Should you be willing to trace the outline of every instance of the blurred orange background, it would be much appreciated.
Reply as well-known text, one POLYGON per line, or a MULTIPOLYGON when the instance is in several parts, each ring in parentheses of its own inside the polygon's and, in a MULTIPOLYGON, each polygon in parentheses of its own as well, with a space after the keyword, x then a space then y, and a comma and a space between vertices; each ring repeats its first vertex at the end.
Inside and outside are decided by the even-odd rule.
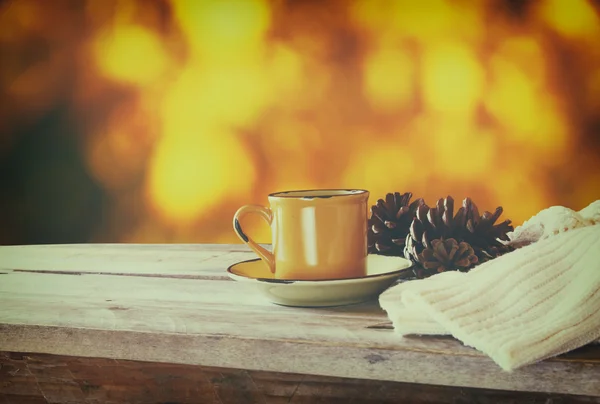
MULTIPOLYGON (((371 203, 389 192, 411 192, 431 203, 441 196, 472 197, 482 211, 501 205, 515 226, 545 207, 560 204, 579 210, 600 196, 600 2, 591 0, 462 0, 322 0, 186 0, 52 0, 0 1, 0 243, 125 242, 148 243, 238 243, 230 223, 236 208, 247 203, 267 204, 267 193, 288 189, 353 187, 371 190, 371 203)), ((261 242, 270 242, 269 228, 257 218, 246 223, 247 232, 261 242)))

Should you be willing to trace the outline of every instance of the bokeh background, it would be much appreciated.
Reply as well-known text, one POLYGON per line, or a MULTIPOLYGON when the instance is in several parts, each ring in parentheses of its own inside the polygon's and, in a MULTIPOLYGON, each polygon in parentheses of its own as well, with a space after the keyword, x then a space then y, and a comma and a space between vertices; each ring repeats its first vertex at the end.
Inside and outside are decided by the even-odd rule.
MULTIPOLYGON (((279 190, 325 187, 359 187, 371 190, 371 202, 391 191, 410 191, 432 203, 447 194, 459 200, 471 196, 482 211, 504 206, 505 216, 517 225, 545 207, 558 204, 580 209, 600 196, 600 2, 592 0, 271 0, 136 0, 0 0, 0 244, 85 242, 188 243, 239 243, 230 226, 234 210, 246 203, 267 203, 266 194, 279 190)), ((262 242, 270 241, 268 226, 256 218, 245 223, 249 233, 262 242)))

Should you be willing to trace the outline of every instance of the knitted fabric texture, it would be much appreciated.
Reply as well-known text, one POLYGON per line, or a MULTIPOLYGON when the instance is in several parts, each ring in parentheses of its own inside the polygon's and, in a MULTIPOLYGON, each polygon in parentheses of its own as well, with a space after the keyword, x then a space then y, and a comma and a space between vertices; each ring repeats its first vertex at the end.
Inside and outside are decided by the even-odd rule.
POLYGON ((578 212, 563 206, 553 206, 541 211, 518 227, 512 232, 508 233, 509 239, 505 244, 518 248, 553 236, 560 233, 583 227, 600 223, 600 200, 597 200, 578 212))
POLYGON ((450 334, 464 343, 488 355, 503 369, 509 371, 572 350, 600 338, 600 225, 591 225, 556 234, 482 264, 467 273, 454 271, 441 273, 426 279, 403 282, 385 291, 380 297, 380 305, 387 312, 396 332, 401 335, 416 334, 450 334))

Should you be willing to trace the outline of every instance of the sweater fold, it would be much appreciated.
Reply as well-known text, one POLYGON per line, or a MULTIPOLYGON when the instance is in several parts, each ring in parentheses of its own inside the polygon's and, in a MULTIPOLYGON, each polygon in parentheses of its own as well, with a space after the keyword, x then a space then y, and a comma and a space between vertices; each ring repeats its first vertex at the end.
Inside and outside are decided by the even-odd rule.
POLYGON ((387 313, 397 333, 401 335, 417 334, 430 335, 450 334, 464 343, 490 356, 499 366, 508 371, 572 350, 600 338, 600 225, 591 225, 559 233, 526 246, 480 265, 468 273, 446 272, 421 280, 408 281, 390 288, 380 296, 380 305, 387 313))

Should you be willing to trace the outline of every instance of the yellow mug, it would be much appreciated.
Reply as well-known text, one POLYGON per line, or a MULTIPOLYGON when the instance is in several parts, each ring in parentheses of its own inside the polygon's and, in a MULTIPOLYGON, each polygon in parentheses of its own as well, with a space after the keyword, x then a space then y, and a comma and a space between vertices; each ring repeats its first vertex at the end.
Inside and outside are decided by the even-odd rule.
POLYGON ((251 248, 269 267, 275 278, 309 280, 354 278, 366 275, 368 205, 369 191, 357 189, 320 189, 279 192, 268 195, 270 207, 255 205, 245 205, 236 212, 233 219, 234 229, 239 238, 251 248), (246 235, 240 224, 241 219, 248 213, 256 213, 265 219, 271 227, 273 248, 271 253, 246 235))

